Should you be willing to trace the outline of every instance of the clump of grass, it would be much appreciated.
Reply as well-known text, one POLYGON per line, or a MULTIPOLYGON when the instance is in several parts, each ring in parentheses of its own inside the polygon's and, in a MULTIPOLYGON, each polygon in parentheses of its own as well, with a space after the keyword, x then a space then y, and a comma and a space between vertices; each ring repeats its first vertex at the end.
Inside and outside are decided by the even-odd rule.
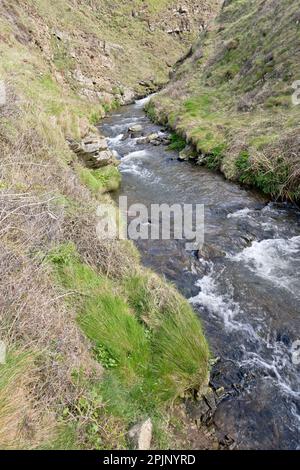
POLYGON ((285 159, 281 156, 273 157, 272 161, 265 157, 264 159, 253 156, 252 159, 247 151, 243 151, 239 155, 235 162, 236 167, 239 173, 239 178, 240 182, 256 187, 266 194, 270 194, 276 197, 277 196, 283 193, 290 170, 285 159))
POLYGON ((157 116, 156 114, 155 107, 152 101, 150 100, 145 106, 145 110, 149 118, 154 122, 157 120, 157 116))
POLYGON ((170 137, 170 140, 171 142, 168 147, 169 150, 180 151, 184 149, 186 145, 186 140, 176 133, 173 132, 170 137))
POLYGON ((82 183, 86 185, 94 195, 115 191, 119 188, 121 181, 121 177, 120 173, 116 167, 110 166, 94 170, 93 170, 82 167, 80 167, 78 171, 82 183))
POLYGON ((30 386, 38 384, 35 375, 35 366, 34 362, 37 356, 35 352, 27 350, 17 350, 9 346, 6 354, 5 363, 0 365, 0 449, 28 449, 38 446, 40 442, 43 442, 47 436, 50 436, 53 429, 46 411, 44 411, 42 419, 40 411, 35 408, 35 397, 30 390, 30 386), (40 426, 39 432, 35 433, 38 426, 40 426))
POLYGON ((116 418, 122 419, 125 427, 134 420, 143 418, 146 414, 161 422, 164 409, 175 401, 177 397, 188 390, 200 387, 207 382, 209 354, 208 347, 202 331, 200 322, 187 302, 169 286, 165 285, 158 277, 149 272, 137 272, 123 279, 121 286, 97 274, 93 269, 82 263, 73 245, 64 245, 57 248, 50 256, 61 284, 67 289, 73 289, 81 296, 79 301, 78 322, 84 332, 92 343, 96 359, 100 361, 107 370, 98 392, 106 405, 106 410, 116 418), (156 288, 151 288, 155 282, 156 288))

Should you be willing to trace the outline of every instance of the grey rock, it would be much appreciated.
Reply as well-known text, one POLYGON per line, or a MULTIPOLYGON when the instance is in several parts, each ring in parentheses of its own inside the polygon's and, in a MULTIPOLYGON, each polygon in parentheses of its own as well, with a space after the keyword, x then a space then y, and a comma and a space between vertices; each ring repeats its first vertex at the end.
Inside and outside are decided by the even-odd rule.
POLYGON ((151 419, 150 418, 145 421, 141 423, 135 425, 129 430, 128 435, 129 440, 133 447, 137 450, 150 450, 151 446, 152 434, 152 428, 153 428, 151 419))
POLYGON ((205 244, 198 250, 197 256, 198 254, 198 258, 200 258, 204 259, 208 261, 216 258, 223 257, 227 254, 218 247, 213 245, 205 244))
POLYGON ((204 393, 203 397, 208 405, 211 411, 214 412, 216 409, 217 405, 215 395, 215 393, 210 387, 205 394, 204 393))
POLYGON ((139 124, 135 124, 137 125, 134 125, 130 127, 129 126, 129 130, 128 128, 129 133, 136 134, 141 133, 143 129, 141 125, 139 124))
POLYGON ((159 134, 157 133, 153 133, 147 136, 147 138, 148 142, 150 143, 154 141, 155 140, 159 139, 159 134))
POLYGON ((119 97, 121 104, 130 104, 134 102, 135 98, 135 94, 133 90, 129 88, 124 88, 123 91, 122 96, 119 97))
POLYGON ((89 134, 86 138, 79 142, 68 138, 68 143, 70 148, 83 162, 87 167, 95 169, 111 164, 115 165, 117 161, 113 153, 108 149, 108 145, 106 139, 102 136, 98 136, 94 134, 89 134))
POLYGON ((85 86, 94 88, 94 83, 92 78, 84 76, 80 69, 76 69, 73 73, 73 78, 80 83, 85 86))
POLYGON ((85 152, 90 153, 95 153, 99 151, 107 150, 108 146, 107 142, 105 138, 95 138, 91 139, 87 137, 86 139, 82 141, 82 144, 85 152))
POLYGON ((193 158, 195 153, 194 150, 191 146, 187 145, 179 154, 179 159, 184 161, 185 160, 189 160, 187 159, 193 158))
POLYGON ((98 152, 100 153, 96 156, 96 161, 95 163, 97 167, 97 168, 108 165, 114 163, 114 157, 113 153, 109 150, 105 150, 105 151, 98 152))

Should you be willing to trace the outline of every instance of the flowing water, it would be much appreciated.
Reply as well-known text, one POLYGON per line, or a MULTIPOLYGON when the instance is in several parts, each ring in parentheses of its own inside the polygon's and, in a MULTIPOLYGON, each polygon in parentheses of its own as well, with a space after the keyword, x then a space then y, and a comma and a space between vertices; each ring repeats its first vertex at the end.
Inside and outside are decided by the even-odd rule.
POLYGON ((141 203, 149 207, 154 203, 205 204, 205 249, 204 258, 186 250, 184 240, 141 240, 137 241, 144 263, 176 284, 178 288, 190 301, 201 318, 214 355, 221 358, 213 370, 212 381, 216 387, 225 386, 226 395, 214 415, 217 429, 233 438, 240 449, 300 449, 300 423, 299 356, 295 352, 300 336, 300 211, 288 204, 270 203, 256 193, 224 180, 222 176, 190 163, 177 161, 178 154, 162 145, 140 144, 136 138, 122 139, 130 125, 141 124, 145 135, 164 130, 149 121, 143 111, 144 99, 133 105, 125 107, 105 120, 101 129, 109 139, 109 144, 121 160, 120 170, 123 178, 120 194, 128 196, 128 204, 141 203))

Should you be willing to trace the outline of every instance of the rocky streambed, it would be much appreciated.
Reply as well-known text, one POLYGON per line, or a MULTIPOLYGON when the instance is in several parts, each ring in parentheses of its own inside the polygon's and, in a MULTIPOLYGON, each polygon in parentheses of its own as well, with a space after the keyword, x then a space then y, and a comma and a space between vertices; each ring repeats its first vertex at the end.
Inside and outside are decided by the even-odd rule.
MULTIPOLYGON (((290 204, 270 202, 256 193, 224 180, 222 176, 190 163, 179 161, 179 152, 167 150, 169 139, 168 132, 150 122, 143 111, 144 99, 133 105, 125 107, 104 120, 100 130, 108 137, 109 147, 119 161, 123 179, 120 194, 128 196, 128 204, 141 203, 150 208, 151 204, 203 204, 205 209, 205 242, 203 248, 196 252, 186 251, 185 240, 140 240, 136 242, 141 252, 143 263, 172 281, 190 301, 203 323, 216 361, 212 369, 211 380, 213 394, 202 399, 182 403, 190 419, 197 425, 206 421, 224 448, 255 449, 297 449, 299 444, 300 405, 298 352, 300 333, 300 211, 290 204)), ((146 219, 145 224, 154 224, 159 222, 146 219)))

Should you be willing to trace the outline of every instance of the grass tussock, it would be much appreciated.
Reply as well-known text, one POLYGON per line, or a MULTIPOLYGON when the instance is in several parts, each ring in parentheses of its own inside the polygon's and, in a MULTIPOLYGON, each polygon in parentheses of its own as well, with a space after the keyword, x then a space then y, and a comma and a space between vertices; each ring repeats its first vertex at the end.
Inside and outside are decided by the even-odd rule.
POLYGON ((102 169, 92 170, 85 168, 81 167, 79 170, 79 175, 80 179, 85 186, 87 186, 90 191, 97 196, 97 195, 102 194, 108 192, 115 191, 119 188, 121 181, 121 175, 116 167, 109 166, 102 169))
MULTIPOLYGON (((99 386, 97 396, 116 420, 120 420, 124 429, 136 420, 150 415, 156 423, 160 422, 167 406, 171 405, 178 397, 189 390, 198 389, 205 384, 208 378, 208 368, 209 352, 199 321, 187 303, 171 286, 167 286, 156 275, 138 268, 136 274, 126 276, 120 284, 101 276, 81 261, 72 244, 59 247, 50 254, 59 281, 67 291, 72 290, 75 296, 69 300, 80 306, 78 310, 78 323, 92 343, 94 356, 106 370, 103 381, 99 386)), ((98 428, 99 439, 103 438, 101 429, 98 428)))

